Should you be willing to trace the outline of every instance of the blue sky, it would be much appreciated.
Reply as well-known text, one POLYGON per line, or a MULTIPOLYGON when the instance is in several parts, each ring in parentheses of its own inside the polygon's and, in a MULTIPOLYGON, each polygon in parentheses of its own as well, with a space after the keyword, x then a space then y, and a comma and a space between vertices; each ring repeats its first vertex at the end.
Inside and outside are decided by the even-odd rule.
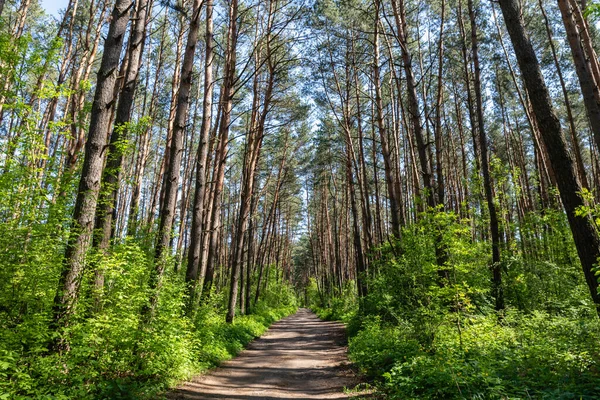
POLYGON ((53 15, 57 15, 59 10, 66 8, 67 4, 68 4, 68 0, 41 0, 41 5, 45 8, 48 13, 53 15))

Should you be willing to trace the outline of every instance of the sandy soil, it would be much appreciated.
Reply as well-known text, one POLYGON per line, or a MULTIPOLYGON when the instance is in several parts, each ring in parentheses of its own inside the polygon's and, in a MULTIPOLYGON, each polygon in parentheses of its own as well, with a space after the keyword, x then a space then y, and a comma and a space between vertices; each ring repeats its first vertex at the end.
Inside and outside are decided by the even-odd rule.
POLYGON ((181 386, 168 395, 168 399, 231 399, 235 400, 282 399, 343 399, 352 397, 343 393, 345 387, 352 388, 359 382, 349 365, 346 354, 344 327, 341 323, 321 321, 315 314, 306 309, 300 309, 297 313, 276 323, 260 338, 254 341, 236 358, 224 363, 220 367, 181 386))

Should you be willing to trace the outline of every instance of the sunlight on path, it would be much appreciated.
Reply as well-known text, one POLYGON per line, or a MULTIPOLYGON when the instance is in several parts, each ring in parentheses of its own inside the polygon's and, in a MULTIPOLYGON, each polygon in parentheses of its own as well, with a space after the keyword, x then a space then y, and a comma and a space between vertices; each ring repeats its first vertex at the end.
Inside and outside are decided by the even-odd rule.
POLYGON ((185 384, 169 395, 170 399, 337 399, 350 398, 344 391, 344 387, 353 388, 359 381, 350 368, 347 360, 343 325, 335 322, 324 322, 307 309, 300 309, 297 313, 274 324, 265 335, 255 341, 235 359, 225 363, 221 367, 210 373, 185 384))

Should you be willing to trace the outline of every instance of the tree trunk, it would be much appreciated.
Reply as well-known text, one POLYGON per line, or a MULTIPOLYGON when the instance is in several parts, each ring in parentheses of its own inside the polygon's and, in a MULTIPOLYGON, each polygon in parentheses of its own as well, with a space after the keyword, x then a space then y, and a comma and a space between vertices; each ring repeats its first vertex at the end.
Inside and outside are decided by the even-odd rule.
POLYGON ((209 145, 209 139, 211 128, 212 100, 214 84, 213 77, 214 46, 213 41, 213 0, 206 0, 206 23, 205 44, 206 48, 204 72, 204 85, 203 112, 201 126, 201 135, 198 150, 196 173, 196 185, 195 189, 190 237, 190 248, 188 254, 188 262, 186 274, 190 305, 193 305, 195 294, 195 287, 202 258, 201 247, 205 233, 202 232, 205 209, 205 198, 209 192, 206 181, 206 174, 209 145))
MULTIPOLYGON (((96 210, 95 223, 96 234, 94 236, 93 245, 103 251, 107 250, 114 232, 113 214, 115 210, 120 183, 121 169, 124 157, 124 147, 127 140, 128 124, 130 122, 134 99, 143 53, 146 31, 146 21, 151 5, 148 0, 140 0, 137 4, 133 26, 129 38, 128 56, 129 60, 125 74, 123 86, 120 91, 114 126, 107 151, 107 161, 102 175, 101 190, 99 195, 98 206, 96 210)), ((95 288, 99 297, 104 283, 104 275, 102 271, 97 270, 95 288)), ((97 298, 97 303, 101 300, 97 298)))
POLYGON ((396 238, 401 238, 401 224, 402 218, 401 201, 398 197, 397 185, 393 171, 393 165, 391 159, 391 152, 389 147, 388 138, 384 123, 383 106, 381 90, 379 56, 380 56, 379 45, 379 28, 380 0, 375 1, 376 7, 374 29, 374 55, 373 70, 375 94, 375 102, 377 125, 380 137, 382 153, 384 160, 384 168, 390 206, 392 233, 396 238))
POLYGON ((589 185, 581 153, 579 140, 572 111, 571 103, 569 99, 568 92, 562 72, 553 38, 553 33, 545 10, 543 6, 542 0, 539 0, 539 4, 544 20, 546 31, 552 54, 555 66, 558 76, 565 104, 570 131, 573 150, 579 178, 584 188, 589 189, 589 185))
MULTIPOLYGON (((66 249, 63 267, 53 307, 53 324, 55 329, 60 329, 68 326, 70 318, 74 311, 85 263, 85 256, 91 244, 94 220, 94 215, 96 210, 104 159, 103 155, 107 139, 106 133, 110 122, 114 85, 117 78, 119 60, 125 33, 129 19, 129 12, 133 2, 129 0, 117 0, 113 9, 111 22, 105 42, 102 60, 97 78, 97 84, 91 112, 91 118, 87 142, 85 148, 85 155, 72 222, 72 231, 66 249)), ((57 339, 53 346, 57 350, 65 349, 66 344, 63 339, 57 339)))
POLYGON ((481 159, 481 171, 483 176, 485 197, 487 202, 490 221, 490 228, 492 243, 492 263, 491 267, 492 275, 492 294, 495 300, 495 307, 496 311, 500 311, 504 309, 504 302, 500 258, 500 240, 499 225, 494 198, 490 173, 487 137, 484 124, 483 107, 483 103, 481 89, 481 71, 478 54, 478 46, 477 27, 473 0, 468 0, 468 6, 471 26, 472 53, 474 68, 474 84, 476 105, 477 123, 477 128, 479 135, 479 140, 481 159))
POLYGON ((181 169, 181 162, 183 151, 183 141, 186 124, 187 113, 190 102, 190 91, 192 83, 194 57, 198 39, 198 28, 199 30, 201 0, 194 0, 192 11, 192 16, 183 59, 180 82, 177 99, 170 150, 170 155, 164 179, 164 193, 162 197, 158 235, 155 251, 155 257, 158 262, 158 276, 162 275, 164 264, 161 260, 169 248, 172 232, 172 228, 175 212, 181 169))
POLYGON ((216 258, 218 247, 218 231, 221 209, 220 204, 221 194, 223 189, 226 159, 233 103, 236 66, 236 54, 238 34, 237 17, 238 19, 238 0, 232 0, 229 7, 229 26, 227 34, 227 42, 224 72, 224 79, 222 89, 222 107, 221 120, 219 124, 219 141, 216 156, 215 154, 216 173, 215 188, 213 194, 213 207, 212 211, 207 266, 207 279, 205 281, 203 292, 209 292, 212 284, 212 275, 215 269, 216 258))
POLYGON ((574 20, 572 9, 569 6, 568 0, 557 0, 567 35, 567 41, 568 41, 583 96, 583 100, 586 108, 587 114, 596 144, 600 149, 600 90, 598 86, 598 82, 595 82, 593 74, 587 59, 581 42, 579 30, 574 20))
POLYGON ((433 188, 431 166, 428 149, 429 145, 423 133, 423 128, 421 122, 420 112, 416 86, 416 81, 412 65, 412 56, 408 47, 408 36, 404 4, 404 0, 392 0, 392 6, 397 29, 397 39, 401 49, 404 70, 406 77, 408 104, 408 110, 413 132, 416 142, 419 161, 425 194, 427 206, 431 207, 435 207, 435 194, 433 188))
POLYGON ((166 256, 171 243, 172 230, 178 194, 183 146, 183 140, 186 124, 187 114, 190 102, 190 91, 192 83, 194 58, 197 44, 202 0, 193 0, 192 15, 182 65, 180 84, 177 96, 177 102, 172 135, 169 161, 164 179, 165 183, 163 200, 161 204, 159 227, 155 252, 155 269, 151 277, 150 286, 153 291, 150 300, 151 309, 155 306, 158 296, 157 290, 166 265, 166 256))
POLYGON ((499 0, 499 2, 521 71, 532 105, 534 114, 549 155, 549 160, 555 172, 561 199, 565 208, 586 281, 597 310, 600 303, 600 297, 597 290, 598 284, 594 271, 594 267, 600 256, 600 239, 590 216, 577 216, 576 212, 578 208, 585 205, 584 200, 581 196, 581 186, 578 181, 573 162, 568 152, 563 136, 560 122, 553 109, 548 89, 543 78, 538 60, 533 47, 525 31, 518 4, 516 0, 499 0))

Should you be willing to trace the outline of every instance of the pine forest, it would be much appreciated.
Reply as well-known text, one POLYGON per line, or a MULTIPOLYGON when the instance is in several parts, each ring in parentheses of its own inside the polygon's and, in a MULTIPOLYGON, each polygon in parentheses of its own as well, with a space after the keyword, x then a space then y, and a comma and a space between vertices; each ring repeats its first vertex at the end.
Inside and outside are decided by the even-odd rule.
MULTIPOLYGON (((600 2, 581 0, 0 0, 0 399, 303 399, 347 398, 398 399, 600 399, 600 2), (343 327, 348 340, 340 348, 356 381, 337 397, 317 388, 338 370, 278 368, 283 380, 302 382, 309 394, 263 385, 261 394, 237 394, 218 383, 219 394, 177 392, 175 388, 202 372, 213 378, 213 367, 231 362, 250 343, 275 324, 263 340, 287 326, 302 335, 272 344, 283 351, 304 348, 317 358, 320 327, 343 327)), ((256 370, 250 380, 271 382, 256 370)))

